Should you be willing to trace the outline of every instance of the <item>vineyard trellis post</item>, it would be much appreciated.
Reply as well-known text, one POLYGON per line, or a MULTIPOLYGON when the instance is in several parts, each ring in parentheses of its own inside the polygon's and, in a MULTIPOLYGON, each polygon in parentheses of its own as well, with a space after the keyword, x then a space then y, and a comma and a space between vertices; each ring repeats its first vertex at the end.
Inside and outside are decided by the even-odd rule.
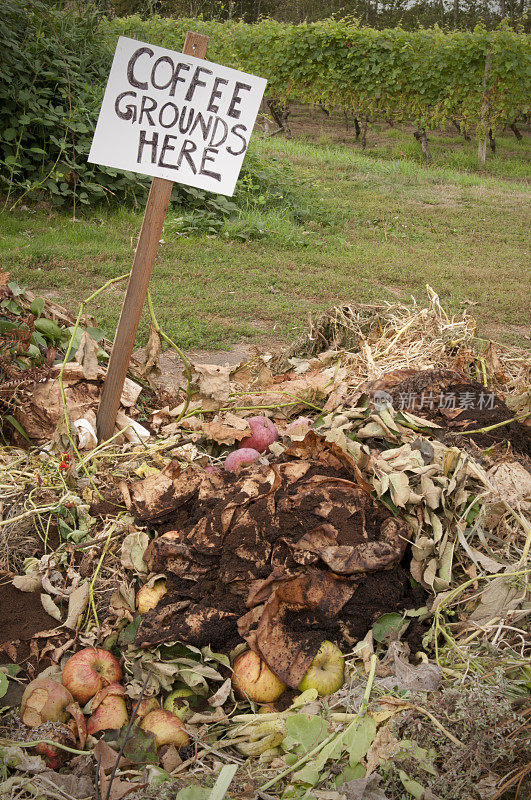
POLYGON ((481 165, 484 165, 486 161, 486 152, 488 136, 488 132, 490 128, 489 119, 489 104, 488 83, 490 75, 492 52, 489 48, 486 54, 485 61, 485 65, 483 79, 483 97, 480 120, 478 127, 481 135, 478 141, 478 160, 481 165))

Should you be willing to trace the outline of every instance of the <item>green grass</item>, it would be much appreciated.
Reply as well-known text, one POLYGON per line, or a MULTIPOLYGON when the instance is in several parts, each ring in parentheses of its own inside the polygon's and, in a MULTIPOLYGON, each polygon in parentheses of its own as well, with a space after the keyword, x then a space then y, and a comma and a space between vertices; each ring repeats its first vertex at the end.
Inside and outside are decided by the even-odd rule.
MULTIPOLYGON (((165 331, 184 347, 223 348, 242 340, 266 342, 289 339, 306 327, 308 315, 336 304, 383 300, 408 300, 413 293, 422 303, 426 282, 434 288, 451 312, 472 300, 481 335, 524 345, 530 322, 529 310, 528 195, 523 157, 504 156, 501 142, 495 160, 489 156, 485 171, 467 165, 473 143, 446 151, 444 160, 434 145, 434 164, 426 167, 411 150, 398 158, 392 156, 409 145, 409 139, 392 128, 380 155, 340 144, 316 144, 301 139, 256 141, 255 148, 264 156, 273 155, 290 161, 301 184, 297 190, 303 206, 309 197, 310 217, 300 226, 285 209, 244 211, 239 220, 228 222, 220 235, 178 236, 169 213, 151 284, 156 312, 165 331), (243 228, 263 238, 242 241, 231 237, 243 228)), ((0 269, 10 271, 13 280, 76 311, 78 302, 107 280, 129 270, 142 213, 129 210, 89 210, 77 221, 41 206, 0 213, 0 269)), ((124 288, 115 284, 88 309, 112 339, 124 288)), ((149 323, 144 315, 137 343, 145 342, 149 323)))

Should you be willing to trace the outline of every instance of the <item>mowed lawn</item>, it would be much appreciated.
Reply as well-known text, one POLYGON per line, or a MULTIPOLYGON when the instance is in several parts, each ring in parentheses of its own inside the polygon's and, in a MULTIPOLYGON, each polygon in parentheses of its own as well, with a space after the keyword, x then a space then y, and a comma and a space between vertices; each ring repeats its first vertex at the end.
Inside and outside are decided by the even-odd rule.
MULTIPOLYGON (((383 300, 408 302, 412 295, 424 303, 427 282, 437 291, 449 311, 457 312, 466 304, 479 321, 479 335, 521 345, 528 343, 530 324, 529 194, 524 160, 507 159, 509 177, 503 178, 503 139, 491 171, 463 170, 437 162, 427 167, 415 156, 392 158, 340 143, 276 138, 254 142, 254 148, 264 156, 289 160, 300 183, 297 193, 310 196, 316 213, 299 226, 278 212, 248 211, 241 220, 265 232, 264 238, 241 241, 223 235, 177 235, 171 221, 176 214, 170 210, 151 283, 154 306, 164 330, 184 347, 226 348, 241 340, 259 343, 287 341, 307 326, 308 315, 338 304, 383 300)), ((77 210, 78 217, 29 205, 0 213, 0 270, 9 271, 13 280, 75 311, 80 301, 109 279, 129 270, 141 222, 141 212, 124 209, 77 210)), ((125 283, 110 286, 88 309, 111 338, 118 316, 125 283)), ((138 337, 139 346, 147 339, 148 320, 145 314, 138 337)))

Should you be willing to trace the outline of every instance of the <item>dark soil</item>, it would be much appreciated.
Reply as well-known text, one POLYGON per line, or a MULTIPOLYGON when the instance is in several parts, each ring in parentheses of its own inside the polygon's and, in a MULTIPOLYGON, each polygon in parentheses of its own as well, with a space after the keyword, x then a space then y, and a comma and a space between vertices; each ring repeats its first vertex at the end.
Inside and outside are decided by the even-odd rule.
POLYGON ((38 593, 23 592, 17 589, 10 583, 2 583, 0 587, 0 661, 17 663, 31 679, 41 670, 50 663, 49 658, 42 658, 40 653, 41 645, 45 644, 45 640, 39 640, 32 638, 38 633, 56 628, 59 623, 44 611, 38 593))
POLYGON ((382 389, 391 395, 395 409, 404 409, 439 424, 446 431, 441 435, 446 444, 464 447, 470 440, 481 449, 493 447, 505 449, 509 446, 515 454, 531 458, 531 435, 529 429, 517 422, 511 422, 486 432, 476 433, 468 432, 505 422, 513 418, 514 414, 492 390, 475 381, 469 381, 461 374, 452 370, 430 370, 421 371, 400 381, 400 374, 383 377, 374 388, 382 389), (445 404, 449 407, 439 407, 445 404))

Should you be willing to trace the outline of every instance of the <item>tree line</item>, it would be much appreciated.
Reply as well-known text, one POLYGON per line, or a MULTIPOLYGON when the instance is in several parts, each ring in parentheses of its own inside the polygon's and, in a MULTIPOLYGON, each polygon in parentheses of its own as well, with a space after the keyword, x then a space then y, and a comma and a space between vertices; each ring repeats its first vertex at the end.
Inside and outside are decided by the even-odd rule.
POLYGON ((101 9, 110 15, 125 16, 137 13, 147 16, 154 13, 170 17, 200 17, 224 21, 233 19, 253 23, 264 17, 269 17, 278 21, 297 24, 315 21, 333 16, 340 18, 353 17, 361 23, 378 29, 400 26, 408 30, 437 25, 445 29, 472 29, 479 24, 491 30, 504 21, 511 26, 523 30, 529 30, 529 0, 96 0, 101 9))

